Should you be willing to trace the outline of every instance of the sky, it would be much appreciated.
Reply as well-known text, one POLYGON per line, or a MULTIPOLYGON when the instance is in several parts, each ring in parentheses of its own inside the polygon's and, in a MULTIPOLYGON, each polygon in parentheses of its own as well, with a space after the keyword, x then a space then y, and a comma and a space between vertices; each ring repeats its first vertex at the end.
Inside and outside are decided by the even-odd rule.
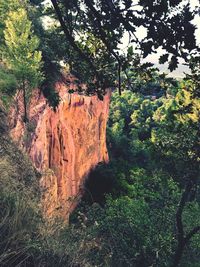
MULTIPOLYGON (((179 60, 180 62, 179 66, 178 67, 175 71, 171 72, 168 70, 168 66, 166 62, 166 64, 159 64, 159 58, 163 51, 160 47, 156 52, 158 53, 153 53, 143 60, 145 62, 149 62, 154 63, 156 67, 157 67, 163 72, 169 73, 169 76, 180 78, 184 77, 184 72, 187 73, 191 72, 190 71, 189 69, 185 64, 184 66, 184 61, 179 60)), ((197 15, 193 21, 196 26, 197 24, 197 28, 195 34, 197 42, 197 43, 200 47, 200 17, 198 16, 197 15)), ((128 42, 129 42, 129 38, 128 34, 125 34, 122 40, 122 44, 120 47, 122 50, 126 48, 127 48, 128 42)), ((146 33, 146 29, 144 27, 140 27, 138 30, 136 35, 141 39, 145 37, 146 33)), ((193 10, 195 7, 200 5, 200 1, 198 0, 190 0, 190 5, 193 10)))

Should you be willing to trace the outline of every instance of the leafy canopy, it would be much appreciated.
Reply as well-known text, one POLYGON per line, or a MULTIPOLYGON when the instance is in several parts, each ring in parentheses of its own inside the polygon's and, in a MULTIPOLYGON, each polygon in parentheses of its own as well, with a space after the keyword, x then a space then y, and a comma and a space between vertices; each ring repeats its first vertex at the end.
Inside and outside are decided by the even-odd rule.
POLYGON ((41 79, 41 74, 40 70, 41 64, 41 52, 36 50, 39 45, 39 40, 33 33, 31 29, 31 23, 28 18, 25 9, 19 9, 16 11, 9 12, 9 16, 5 23, 6 27, 4 31, 6 47, 5 60, 8 66, 12 69, 16 76, 20 84, 26 80, 31 86, 36 86, 39 79, 41 79))
MULTIPOLYGON (((127 56, 119 53, 119 45, 124 34, 129 33, 130 41, 136 47, 141 49, 143 58, 147 56, 151 53, 156 51, 160 46, 165 50, 159 61, 162 63, 168 62, 170 70, 174 70, 178 65, 178 58, 183 58, 187 61, 190 56, 190 51, 194 51, 197 47, 194 34, 195 30, 195 25, 193 25, 193 20, 195 12, 191 11, 189 3, 184 1, 160 0, 149 1, 145 0, 134 1, 128 0, 99 0, 95 1, 85 0, 72 0, 68 1, 62 0, 51 0, 55 12, 66 38, 67 42, 71 47, 75 55, 79 55, 84 66, 81 73, 81 78, 87 77, 89 81, 95 83, 93 90, 98 92, 101 88, 103 92, 107 86, 116 86, 115 82, 118 75, 118 86, 121 91, 121 72, 131 65, 127 56), (86 49, 81 44, 81 37, 84 34, 93 35, 96 39, 101 41, 104 45, 104 52, 101 57, 103 64, 99 64, 99 60, 97 61, 92 49, 86 49), (141 27, 145 28, 147 32, 146 36, 141 41, 138 35, 138 31, 141 27), (104 70, 105 66, 109 66, 112 71, 104 70)), ((80 73, 80 68, 78 63, 73 69, 80 73)))

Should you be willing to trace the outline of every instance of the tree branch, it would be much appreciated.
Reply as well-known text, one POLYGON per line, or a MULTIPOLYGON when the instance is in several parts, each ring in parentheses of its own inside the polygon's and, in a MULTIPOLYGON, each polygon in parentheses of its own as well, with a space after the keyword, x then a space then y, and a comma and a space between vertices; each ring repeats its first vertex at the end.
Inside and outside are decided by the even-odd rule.
POLYGON ((176 267, 179 266, 183 253, 185 246, 189 241, 196 233, 200 231, 200 226, 195 227, 185 236, 183 224, 182 219, 182 214, 187 201, 188 201, 189 195, 195 183, 193 182, 195 181, 190 180, 187 184, 181 198, 176 215, 177 236, 177 240, 178 242, 176 250, 174 256, 172 267, 176 267))
POLYGON ((110 53, 114 56, 118 63, 118 81, 119 93, 121 96, 121 62, 120 58, 110 46, 109 42, 106 39, 106 34, 101 25, 101 16, 90 1, 91 0, 85 0, 85 3, 88 8, 89 8, 92 13, 96 18, 97 19, 96 21, 98 24, 98 29, 101 36, 101 38, 103 42, 107 48, 110 53))
POLYGON ((178 233, 177 238, 179 243, 183 243, 184 241, 184 232, 182 220, 182 216, 183 210, 187 201, 188 197, 193 185, 193 182, 191 181, 189 181, 185 188, 185 190, 182 195, 178 208, 176 215, 176 219, 177 233, 178 233))
POLYGON ((96 70, 96 67, 92 61, 90 57, 83 53, 83 52, 77 45, 74 38, 70 33, 67 28, 63 19, 61 11, 58 5, 57 0, 51 0, 52 3, 55 11, 57 15, 58 19, 63 30, 67 40, 70 44, 80 56, 85 62, 87 62, 90 67, 95 73, 95 74, 99 80, 100 78, 96 70))

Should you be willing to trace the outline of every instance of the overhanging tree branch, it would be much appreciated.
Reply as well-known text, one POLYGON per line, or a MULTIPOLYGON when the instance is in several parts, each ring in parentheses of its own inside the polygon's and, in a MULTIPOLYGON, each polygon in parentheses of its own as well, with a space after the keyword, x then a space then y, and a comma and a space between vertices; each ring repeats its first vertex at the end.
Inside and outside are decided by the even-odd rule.
POLYGON ((63 17, 60 9, 58 5, 57 0, 51 0, 52 3, 55 11, 57 15, 58 19, 63 30, 66 38, 67 40, 74 49, 79 55, 89 66, 94 72, 96 76, 96 78, 100 81, 102 80, 96 69, 96 67, 91 58, 82 51, 77 45, 74 38, 70 33, 67 28, 63 19, 63 17))
POLYGON ((101 25, 101 16, 97 10, 96 10, 94 6, 90 1, 91 0, 85 0, 85 3, 86 5, 90 10, 94 16, 95 18, 96 16, 96 21, 98 24, 98 29, 101 36, 101 38, 106 47, 110 53, 114 56, 118 63, 118 83, 119 93, 121 96, 121 62, 120 58, 117 54, 111 47, 108 41, 107 42, 106 34, 101 25))
POLYGON ((93 63, 89 57, 85 55, 81 49, 79 48, 75 42, 75 40, 68 30, 63 19, 61 11, 58 5, 57 0, 51 0, 52 3, 56 13, 61 26, 63 30, 67 40, 70 44, 75 50, 81 56, 83 60, 87 62, 91 68, 93 68, 95 67, 93 63))
POLYGON ((87 75, 93 76, 91 81, 96 83, 99 87, 99 89, 94 88, 94 91, 100 92, 100 86, 103 89, 110 85, 110 81, 113 81, 113 70, 118 76, 119 93, 121 93, 121 79, 120 75, 125 66, 122 58, 117 51, 121 38, 125 32, 131 33, 133 37, 133 41, 140 44, 144 57, 155 51, 159 47, 164 48, 169 55, 164 62, 169 62, 169 67, 171 71, 177 68, 178 64, 178 57, 182 56, 186 59, 190 52, 196 48, 196 42, 194 36, 195 27, 191 22, 193 18, 193 14, 188 5, 184 5, 178 11, 176 15, 172 14, 183 0, 176 1, 176 2, 169 0, 158 2, 156 0, 148 1, 142 1, 136 4, 137 8, 133 8, 131 0, 124 0, 122 8, 118 1, 104 0, 98 1, 98 8, 95 0, 51 0, 61 26, 68 42, 72 48, 89 66, 87 75), (97 63, 95 58, 89 53, 82 49, 75 40, 74 36, 75 30, 85 27, 86 32, 93 34, 95 38, 99 38, 104 44, 107 51, 97 63), (114 69, 105 73, 105 70, 99 69, 99 63, 102 60, 109 64, 112 59, 115 59, 119 69, 114 69), (147 29, 147 34, 146 39, 139 40, 136 35, 136 30, 141 26, 147 29), (174 15, 172 20, 170 15, 174 15))

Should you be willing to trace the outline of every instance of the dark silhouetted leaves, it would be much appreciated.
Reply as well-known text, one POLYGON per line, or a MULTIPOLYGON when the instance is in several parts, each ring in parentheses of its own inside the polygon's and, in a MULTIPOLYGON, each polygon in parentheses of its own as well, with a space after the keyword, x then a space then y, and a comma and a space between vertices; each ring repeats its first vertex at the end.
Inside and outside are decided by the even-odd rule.
POLYGON ((161 64, 165 64, 163 63, 167 62, 169 55, 170 54, 165 54, 161 56, 160 55, 159 62, 161 64))
POLYGON ((169 63, 169 67, 170 71, 171 71, 175 70, 178 66, 178 60, 176 56, 172 56, 171 59, 171 61, 169 63))

